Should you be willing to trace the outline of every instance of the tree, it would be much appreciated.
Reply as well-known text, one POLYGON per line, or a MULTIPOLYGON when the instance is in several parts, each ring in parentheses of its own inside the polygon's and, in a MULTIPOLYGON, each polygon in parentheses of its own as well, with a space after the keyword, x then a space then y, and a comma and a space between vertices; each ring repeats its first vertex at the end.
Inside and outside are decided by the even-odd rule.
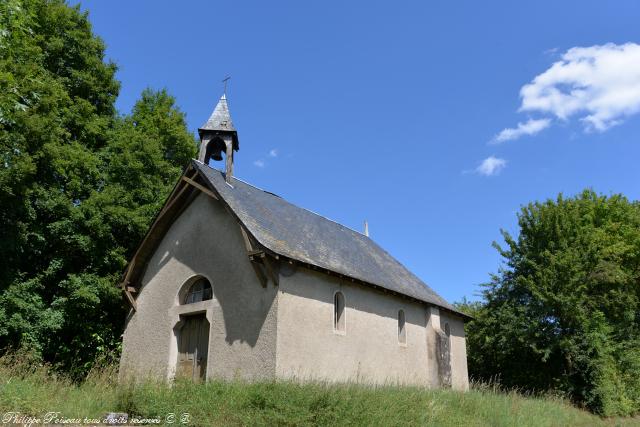
POLYGON ((125 310, 120 293, 115 284, 126 262, 195 149, 194 137, 187 131, 184 116, 176 107, 174 99, 165 92, 145 91, 130 116, 118 117, 114 104, 120 86, 115 78, 116 66, 104 60, 104 43, 93 34, 86 14, 60 0, 4 0, 0 5, 0 289, 0 349, 26 347, 45 360, 79 374, 85 371, 99 351, 118 346, 125 310))
POLYGON ((522 209, 518 217, 520 231, 517 240, 502 230, 506 248, 494 243, 504 260, 503 266, 485 287, 483 305, 472 307, 475 319, 468 324, 469 365, 472 376, 485 380, 498 377, 504 385, 534 390, 559 390, 602 415, 629 414, 640 411, 640 203, 630 202, 622 195, 602 196, 588 190, 573 198, 565 198, 561 195, 555 200, 532 203, 522 209))

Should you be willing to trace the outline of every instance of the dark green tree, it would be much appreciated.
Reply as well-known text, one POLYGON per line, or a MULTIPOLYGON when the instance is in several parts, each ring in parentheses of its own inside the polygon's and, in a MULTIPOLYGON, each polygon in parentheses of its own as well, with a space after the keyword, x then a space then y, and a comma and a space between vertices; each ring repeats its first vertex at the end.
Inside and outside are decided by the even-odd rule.
POLYGON ((486 380, 498 378, 505 385, 540 391, 557 389, 602 415, 629 414, 640 411, 640 203, 629 201, 621 195, 603 196, 590 191, 585 191, 575 198, 565 198, 561 195, 556 199, 524 206, 518 216, 519 234, 516 239, 503 230, 505 246, 494 245, 504 259, 504 265, 485 287, 483 304, 460 304, 476 318, 467 325, 470 374, 475 377, 486 380))
POLYGON ((26 347, 45 360, 80 373, 88 367, 98 353, 118 345, 124 314, 124 306, 116 282, 126 262, 195 149, 194 137, 187 131, 184 116, 175 106, 174 99, 165 92, 145 91, 130 116, 118 117, 114 105, 120 84, 115 80, 116 65, 104 60, 104 43, 93 34, 86 14, 60 0, 2 0, 0 7, 0 349, 26 347))

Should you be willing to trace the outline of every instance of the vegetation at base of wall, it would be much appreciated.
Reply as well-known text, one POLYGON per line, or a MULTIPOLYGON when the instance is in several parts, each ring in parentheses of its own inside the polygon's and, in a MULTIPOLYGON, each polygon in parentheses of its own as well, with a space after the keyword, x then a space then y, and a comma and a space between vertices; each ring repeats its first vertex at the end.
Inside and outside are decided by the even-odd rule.
POLYGON ((187 130, 184 114, 177 109, 173 98, 164 91, 145 90, 129 115, 117 115, 115 105, 120 83, 115 79, 116 65, 104 59, 105 45, 92 31, 87 14, 61 0, 2 0, 0 4, 0 352, 13 348, 25 348, 66 371, 81 377, 99 356, 118 348, 126 309, 117 283, 126 263, 196 148, 195 138, 187 130))
POLYGON ((117 384, 115 367, 108 366, 93 370, 83 382, 76 382, 41 365, 31 365, 24 357, 4 356, 0 361, 0 415, 16 410, 22 416, 43 417, 48 412, 57 412, 58 419, 101 419, 108 412, 125 412, 131 417, 154 419, 158 417, 164 425, 170 413, 179 418, 186 413, 189 417, 188 425, 209 426, 322 426, 346 425, 367 426, 412 425, 463 426, 621 426, 640 425, 640 419, 603 419, 572 406, 560 398, 549 396, 525 396, 516 392, 503 392, 494 387, 478 385, 466 393, 447 390, 430 390, 418 387, 346 385, 333 385, 318 383, 302 384, 291 382, 244 383, 239 381, 196 384, 189 382, 178 382, 172 386, 156 382, 117 384))
POLYGON ((503 231, 505 247, 493 243, 504 259, 503 267, 484 288, 483 301, 458 304, 459 308, 475 317, 466 324, 469 372, 472 376, 485 379, 498 377, 505 386, 533 390, 557 390, 600 415, 628 415, 640 412, 640 203, 628 201, 623 195, 604 196, 588 190, 576 196, 533 203, 523 207, 518 217, 519 235, 515 238, 503 231))

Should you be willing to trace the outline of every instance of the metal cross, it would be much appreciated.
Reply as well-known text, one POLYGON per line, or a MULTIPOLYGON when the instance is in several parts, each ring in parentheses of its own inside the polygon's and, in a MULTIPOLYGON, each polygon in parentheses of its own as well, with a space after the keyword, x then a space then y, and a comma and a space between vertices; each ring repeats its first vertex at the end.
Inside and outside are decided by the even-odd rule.
POLYGON ((232 77, 228 76, 227 77, 222 80, 222 81, 224 84, 224 94, 226 98, 227 87, 227 83, 228 81, 232 77))

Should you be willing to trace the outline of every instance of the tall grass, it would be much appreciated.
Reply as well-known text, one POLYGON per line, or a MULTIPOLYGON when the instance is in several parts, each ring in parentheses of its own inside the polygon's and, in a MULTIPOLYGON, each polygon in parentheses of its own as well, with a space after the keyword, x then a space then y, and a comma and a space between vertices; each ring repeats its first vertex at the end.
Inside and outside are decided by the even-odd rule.
POLYGON ((418 426, 426 425, 445 426, 561 426, 640 425, 640 419, 605 420, 573 407, 557 396, 526 396, 515 391, 505 392, 494 384, 474 384, 471 391, 465 393, 448 390, 430 390, 421 387, 341 385, 323 383, 269 382, 254 383, 213 381, 202 385, 179 381, 172 385, 150 381, 142 383, 117 383, 116 369, 112 366, 104 366, 94 369, 83 382, 75 383, 45 366, 11 355, 0 358, 0 412, 17 411, 24 415, 37 416, 53 411, 67 418, 102 418, 106 412, 124 412, 142 418, 158 418, 164 423, 175 413, 174 425, 180 425, 181 414, 188 414, 188 424, 206 426, 310 426, 314 425, 391 426, 401 425, 418 426))

